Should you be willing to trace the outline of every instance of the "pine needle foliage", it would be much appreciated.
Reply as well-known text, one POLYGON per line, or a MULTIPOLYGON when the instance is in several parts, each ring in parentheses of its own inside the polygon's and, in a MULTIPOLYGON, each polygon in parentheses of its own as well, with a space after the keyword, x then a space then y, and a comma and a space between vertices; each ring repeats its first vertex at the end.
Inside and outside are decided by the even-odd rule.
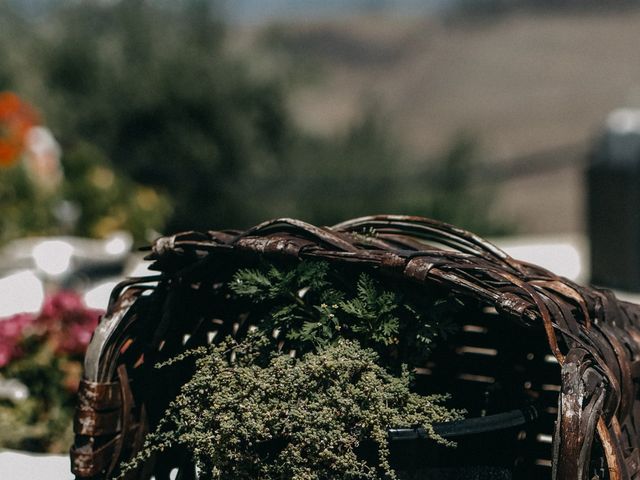
POLYGON ((397 475, 389 464, 387 429, 389 425, 409 427, 422 424, 434 442, 447 443, 432 430, 432 423, 460 419, 461 412, 446 409, 442 404, 444 396, 422 396, 409 392, 410 376, 406 367, 400 376, 393 376, 379 364, 379 356, 372 350, 363 348, 355 341, 341 340, 298 358, 272 351, 269 339, 262 335, 250 337, 239 345, 229 337, 217 346, 202 347, 170 362, 174 364, 188 356, 196 356, 196 373, 183 387, 160 422, 156 431, 148 436, 143 450, 123 468, 120 478, 153 455, 177 446, 185 447, 192 453, 201 478, 225 480, 264 479, 320 480, 339 479, 396 479, 397 475), (366 453, 368 445, 372 447, 373 455, 366 453))

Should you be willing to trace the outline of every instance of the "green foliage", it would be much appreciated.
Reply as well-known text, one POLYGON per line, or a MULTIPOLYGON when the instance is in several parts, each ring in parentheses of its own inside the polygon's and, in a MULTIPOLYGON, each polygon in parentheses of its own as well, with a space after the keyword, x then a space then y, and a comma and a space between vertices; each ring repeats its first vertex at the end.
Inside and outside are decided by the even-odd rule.
POLYGON ((4 369, 0 378, 18 379, 29 387, 30 398, 15 403, 8 400, 0 400, 0 445, 5 448, 44 452, 66 452, 73 441, 73 413, 77 398, 74 391, 65 387, 65 383, 69 383, 68 376, 80 375, 81 366, 80 362, 57 356, 47 347, 42 348, 34 342, 24 345, 27 350, 26 357, 13 362, 9 367, 4 369))
POLYGON ((190 1, 175 3, 129 1, 64 3, 45 14, 41 22, 30 21, 0 6, 0 89, 12 89, 39 108, 67 153, 87 143, 113 164, 116 172, 169 195, 173 208, 166 231, 245 227, 271 217, 294 216, 318 224, 331 224, 353 216, 375 213, 409 213, 430 216, 475 229, 480 233, 496 233, 489 214, 490 198, 471 189, 474 172, 480 169, 476 153, 454 141, 451 152, 419 162, 403 151, 388 120, 376 109, 368 109, 347 131, 325 137, 309 135, 294 124, 287 108, 291 73, 276 62, 264 68, 271 58, 267 49, 231 53, 219 18, 208 2, 190 1), (438 172, 454 170, 459 182, 450 189, 451 183, 438 172))
POLYGON ((252 302, 257 313, 258 326, 265 332, 277 330, 283 333, 293 349, 305 351, 334 342, 339 338, 353 338, 383 354, 389 346, 396 345, 404 361, 414 364, 426 358, 436 337, 445 337, 454 328, 449 315, 441 314, 450 310, 450 300, 446 298, 437 300, 431 305, 417 305, 399 290, 385 290, 370 274, 363 272, 353 281, 331 271, 327 262, 303 261, 294 266, 280 268, 266 263, 257 268, 238 270, 229 283, 230 290, 238 297, 247 299, 252 302))
POLYGON ((62 198, 78 207, 79 215, 73 226, 74 234, 92 237, 103 237, 113 230, 127 230, 139 241, 143 241, 149 236, 149 232, 162 229, 171 210, 168 198, 152 188, 136 183, 125 176, 116 174, 111 163, 105 155, 93 145, 85 143, 79 143, 70 149, 64 159, 65 180, 62 189, 62 198))
POLYGON ((157 193, 154 189, 137 184, 126 177, 115 173, 110 163, 99 150, 90 144, 79 143, 69 150, 62 163, 64 172, 61 185, 53 190, 42 188, 30 178, 24 164, 20 163, 0 171, 0 243, 27 235, 59 235, 70 234, 103 238, 115 230, 125 230, 130 232, 138 242, 146 241, 150 231, 156 231, 162 228, 170 210, 169 203, 166 197, 157 193), (70 212, 61 214, 63 208, 71 208, 70 212))
MULTIPOLYGON (((423 204, 430 216, 461 226, 469 230, 483 234, 504 235, 511 230, 507 222, 491 217, 488 207, 492 205, 495 192, 495 186, 482 181, 478 181, 478 175, 481 171, 482 167, 479 157, 479 150, 476 139, 468 133, 460 132, 452 139, 450 147, 442 154, 431 173, 430 187, 423 204)), ((408 205, 406 211, 411 211, 412 207, 408 205)))
POLYGON ((279 269, 272 265, 257 269, 242 269, 235 274, 230 284, 231 290, 240 297, 248 297, 254 302, 260 303, 271 302, 274 306, 260 326, 265 330, 284 330, 287 339, 294 341, 297 347, 308 350, 309 344, 313 346, 325 345, 338 337, 351 333, 360 335, 370 341, 388 344, 393 342, 398 329, 398 319, 391 314, 397 308, 395 295, 391 292, 379 292, 376 284, 366 273, 362 273, 357 283, 357 294, 352 298, 348 298, 348 292, 330 287, 327 277, 329 272, 328 262, 300 262, 291 270, 279 269))
POLYGON ((176 446, 185 446, 192 455, 204 479, 290 479, 305 480, 397 478, 389 463, 387 428, 391 425, 402 427, 423 426, 435 442, 447 443, 432 430, 432 423, 459 419, 462 412, 446 410, 443 396, 422 396, 409 392, 410 376, 406 370, 396 378, 378 364, 379 358, 373 351, 361 348, 357 342, 342 340, 296 360, 282 353, 264 354, 271 342, 264 337, 253 337, 239 345, 228 339, 218 346, 200 349, 196 363, 196 373, 184 386, 161 420, 156 431, 147 436, 143 451, 123 468, 126 473, 151 455, 176 446), (370 445, 375 454, 367 456, 366 445, 370 445), (234 353, 234 360, 230 362, 230 352, 234 353))
POLYGON ((340 303, 341 309, 347 314, 353 317, 355 321, 351 324, 351 330, 357 334, 362 334, 377 342, 388 344, 397 342, 397 336, 399 332, 399 319, 393 314, 398 307, 398 299, 395 293, 387 291, 379 292, 376 284, 372 278, 365 273, 361 273, 357 283, 357 296, 350 300, 340 303))
MULTIPOLYGON (((136 181, 170 192, 175 208, 167 229, 204 229, 244 223, 248 215, 241 205, 242 183, 265 169, 278 168, 291 130, 286 112, 282 85, 276 80, 257 80, 244 64, 223 51, 223 31, 208 2, 189 1, 172 7, 134 0, 117 2, 88 2, 56 9, 48 15, 48 31, 38 31, 45 60, 31 66, 41 72, 47 91, 35 91, 40 100, 35 103, 46 111, 48 123, 67 147, 81 141, 95 144, 121 172, 128 174, 136 181)), ((16 85, 18 91, 25 87, 16 85)))
POLYGON ((437 337, 443 337, 450 328, 450 312, 463 305, 446 298, 432 298, 421 304, 402 294, 400 285, 385 289, 372 273, 333 270, 328 262, 307 260, 285 266, 263 262, 258 267, 238 269, 221 291, 227 301, 250 314, 246 321, 251 325, 247 338, 239 344, 227 337, 218 345, 203 346, 183 353, 156 367, 180 368, 183 361, 195 362, 194 372, 147 439, 142 451, 122 468, 121 478, 150 457, 179 446, 191 454, 204 479, 295 479, 306 480, 399 478, 390 463, 387 429, 392 426, 405 427, 423 426, 432 440, 452 446, 433 432, 433 423, 460 419, 463 412, 445 407, 446 396, 421 396, 410 391, 412 379, 409 371, 424 360, 437 337))
POLYGON ((53 226, 57 224, 51 204, 54 197, 48 192, 42 191, 30 180, 26 171, 20 164, 8 169, 0 169, 0 244, 24 235, 50 233, 53 226))

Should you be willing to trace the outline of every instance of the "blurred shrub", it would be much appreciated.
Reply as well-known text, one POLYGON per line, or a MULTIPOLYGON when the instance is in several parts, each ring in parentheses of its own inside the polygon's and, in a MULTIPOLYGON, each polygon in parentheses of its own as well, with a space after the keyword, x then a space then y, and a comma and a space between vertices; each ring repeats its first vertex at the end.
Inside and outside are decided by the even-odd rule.
MULTIPOLYGON (((0 74, 0 88, 11 88, 28 97, 44 111, 47 123, 61 142, 71 173, 73 152, 94 150, 97 156, 137 182, 168 193, 174 209, 165 230, 244 227, 272 216, 294 215, 316 223, 330 224, 355 215, 374 213, 410 213, 436 216, 453 223, 470 219, 482 234, 495 230, 486 214, 490 206, 466 190, 476 168, 471 150, 459 150, 459 154, 468 156, 455 191, 437 185, 431 172, 454 168, 455 155, 429 161, 429 168, 406 172, 406 156, 395 142, 393 132, 378 113, 366 114, 347 133, 333 137, 315 137, 300 130, 292 121, 286 107, 289 72, 281 71, 267 76, 257 74, 252 61, 226 49, 224 28, 209 2, 195 0, 170 3, 132 0, 116 2, 81 2, 51 10, 36 23, 15 17, 8 29, 0 28, 0 66, 5 64, 11 74, 0 74)), ((94 234, 101 229, 80 224, 83 232, 94 234)), ((74 190, 82 202, 90 198, 74 190)), ((125 181, 121 187, 126 190, 131 185, 125 181)))
POLYGON ((75 220, 74 230, 77 235, 93 237, 105 237, 111 232, 119 230, 129 231, 137 240, 148 239, 149 232, 163 227, 170 210, 169 200, 152 188, 134 182, 125 176, 116 174, 107 157, 92 144, 79 142, 69 149, 65 157, 65 182, 63 188, 63 197, 73 205, 79 205, 78 216, 75 220))
POLYGON ((133 0, 114 4, 88 3, 60 10, 52 14, 53 31, 48 40, 46 60, 42 66, 49 92, 53 98, 53 124, 58 126, 60 137, 72 142, 82 139, 95 143, 117 167, 139 181, 165 189, 171 193, 175 209, 168 226, 169 230, 212 227, 246 221, 237 187, 239 180, 252 176, 254 169, 277 168, 292 130, 284 108, 284 91, 277 81, 254 80, 243 64, 222 51, 222 29, 206 2, 186 2, 183 8, 154 8, 151 3, 133 0))
POLYGON ((281 213, 321 224, 332 224, 349 217, 387 211, 398 207, 394 197, 398 188, 396 177, 402 153, 382 124, 380 114, 372 111, 366 114, 343 134, 330 139, 307 136, 299 138, 293 146, 286 170, 269 189, 276 198, 281 213))
POLYGON ((0 448, 9 448, 58 453, 68 452, 73 438, 72 423, 74 410, 77 400, 76 396, 82 372, 82 358, 102 312, 86 308, 78 294, 70 292, 59 292, 47 297, 39 314, 20 314, 12 317, 0 319, 0 448))
POLYGON ((460 131, 450 141, 450 145, 438 156, 429 162, 430 168, 421 172, 409 172, 404 183, 408 186, 399 200, 403 211, 409 214, 421 215, 428 211, 427 216, 443 220, 463 227, 482 235, 504 235, 514 232, 514 227, 510 219, 498 218, 492 214, 492 207, 498 184, 480 178, 483 165, 480 148, 475 137, 468 132, 460 131))
POLYGON ((478 143, 470 133, 461 132, 454 137, 445 151, 419 162, 412 160, 396 141, 392 130, 378 111, 370 110, 343 135, 328 141, 322 138, 302 138, 292 149, 295 157, 286 173, 265 183, 265 195, 269 195, 275 210, 271 216, 289 215, 316 223, 329 225, 351 217, 382 213, 392 213, 425 216, 455 224, 484 235, 503 235, 514 231, 510 222, 492 215, 491 208, 497 190, 495 184, 479 179, 483 164, 478 143))
MULTIPOLYGON (((21 129, 12 128, 16 121, 10 116, 2 116, 2 100, 7 98, 16 99, 20 105, 27 106, 15 95, 0 92, 0 243, 27 235, 54 235, 71 234, 95 237, 104 237, 116 230, 127 230, 138 240, 145 240, 149 232, 162 226, 169 211, 168 200, 149 187, 136 184, 124 176, 115 174, 108 160, 94 145, 78 142, 66 151, 62 169, 58 157, 58 146, 47 130, 30 122, 20 122, 21 129)), ((28 115, 35 120, 36 115, 28 115)))
POLYGON ((140 185, 121 175, 116 175, 107 161, 90 145, 79 144, 65 156, 64 163, 65 175, 59 188, 53 191, 43 189, 31 179, 28 171, 22 163, 0 170, 0 243, 24 236, 35 235, 64 235, 69 234, 101 238, 117 230, 128 230, 138 242, 146 242, 150 232, 162 227, 170 209, 167 198, 158 194, 153 188, 140 185))

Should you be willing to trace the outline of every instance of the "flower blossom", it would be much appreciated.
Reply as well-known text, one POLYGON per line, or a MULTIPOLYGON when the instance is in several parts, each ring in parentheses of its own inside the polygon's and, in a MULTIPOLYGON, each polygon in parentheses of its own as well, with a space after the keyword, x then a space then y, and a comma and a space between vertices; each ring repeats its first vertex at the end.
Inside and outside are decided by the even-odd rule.
POLYGON ((31 314, 23 313, 4 319, 0 319, 0 368, 5 366, 13 360, 21 356, 22 352, 20 346, 20 342, 22 338, 26 327, 34 323, 35 317, 31 314))
POLYGON ((81 297, 73 292, 63 291, 50 296, 45 301, 41 313, 36 320, 39 327, 45 330, 56 353, 78 355, 84 354, 102 312, 100 310, 88 309, 84 304, 81 297))
POLYGON ((26 136, 30 129, 38 124, 38 117, 34 110, 14 93, 10 92, 0 92, 0 167, 5 166, 10 166, 17 161, 24 149, 26 136))
POLYGON ((41 342, 50 345, 56 355, 83 355, 89 343, 102 311, 87 308, 78 293, 62 291, 47 297, 39 314, 20 314, 4 319, 0 319, 0 368, 4 367, 17 358, 22 356, 21 342, 28 336, 33 336, 39 338, 41 342))

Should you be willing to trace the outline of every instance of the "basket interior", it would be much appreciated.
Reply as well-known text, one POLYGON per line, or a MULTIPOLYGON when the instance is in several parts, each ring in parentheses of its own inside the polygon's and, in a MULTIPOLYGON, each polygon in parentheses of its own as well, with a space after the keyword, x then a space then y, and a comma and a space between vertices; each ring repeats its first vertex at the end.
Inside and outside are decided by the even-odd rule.
MULTIPOLYGON (((459 332, 439 346, 416 378, 416 387, 425 392, 451 393, 450 406, 466 409, 468 418, 479 417, 534 406, 538 416, 536 420, 521 426, 490 432, 456 437, 457 447, 453 449, 429 446, 433 452, 429 454, 427 462, 435 467, 499 467, 516 479, 551 478, 552 438, 560 388, 560 369, 556 359, 549 352, 546 339, 542 333, 522 326, 497 314, 492 307, 478 307, 465 310, 459 332)), ((428 451, 428 447, 421 447, 422 454, 428 451)), ((469 478, 475 473, 470 469, 469 478)))
MULTIPOLYGON (((451 393, 450 406, 466 409, 468 417, 479 417, 535 405, 538 418, 524 426, 453 438, 458 443, 456 448, 441 447, 425 441, 392 445, 392 457, 399 470, 408 472, 405 478, 478 479, 485 478, 534 479, 551 478, 552 438, 560 388, 560 367, 550 352, 543 331, 523 326, 473 299, 464 299, 464 307, 452 313, 459 328, 434 350, 428 360, 416 373, 415 388, 421 393, 451 393)), ((231 301, 221 288, 222 282, 235 268, 230 267, 214 276, 195 274, 191 283, 161 285, 149 295, 140 297, 131 313, 135 317, 120 349, 119 363, 127 364, 137 408, 144 405, 152 428, 162 416, 170 400, 176 396, 180 387, 193 374, 189 365, 179 369, 154 369, 155 363, 171 358, 187 349, 216 342, 228 335, 240 338, 245 335, 256 313, 243 304, 231 301)), ((141 479, 152 476, 158 480, 175 478, 175 468, 180 472, 178 478, 195 478, 194 468, 185 452, 174 450, 154 459, 154 464, 139 474, 141 479)))

